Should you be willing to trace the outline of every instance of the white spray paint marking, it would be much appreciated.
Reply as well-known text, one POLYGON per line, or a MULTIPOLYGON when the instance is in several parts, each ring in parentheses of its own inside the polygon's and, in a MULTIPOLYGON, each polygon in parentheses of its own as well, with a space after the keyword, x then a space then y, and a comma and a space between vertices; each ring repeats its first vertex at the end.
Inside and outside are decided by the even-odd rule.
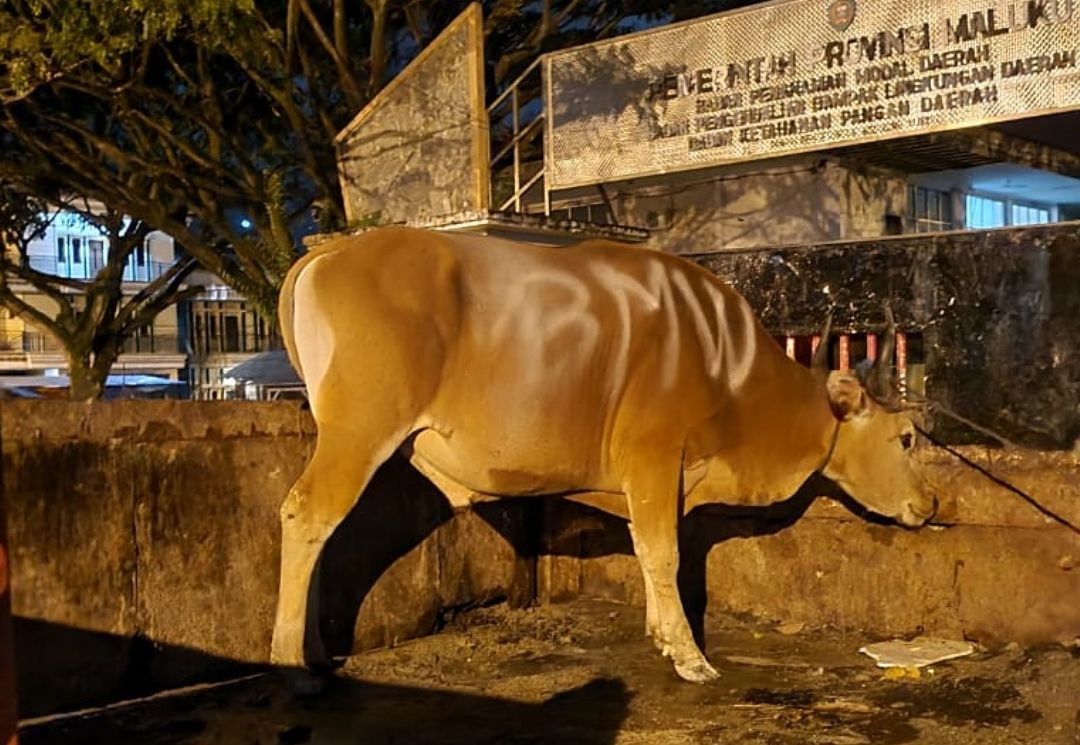
POLYGON ((665 310, 666 324, 664 346, 664 356, 661 373, 661 389, 667 391, 675 387, 679 360, 681 353, 679 320, 677 316, 673 291, 670 283, 671 277, 660 264, 650 264, 650 279, 651 281, 655 270, 662 279, 661 286, 661 303, 665 310))
POLYGON ((608 265, 597 263, 593 268, 595 276, 600 284, 616 301, 622 328, 619 349, 620 357, 616 364, 619 385, 614 390, 620 390, 626 374, 632 324, 630 309, 632 298, 643 306, 650 315, 661 310, 665 313, 666 327, 662 330, 663 342, 663 355, 661 371, 661 387, 668 390, 675 385, 680 351, 679 330, 670 276, 661 261, 649 261, 647 273, 644 284, 633 276, 619 271, 608 265))
POLYGON ((728 352, 726 369, 729 385, 733 388, 740 387, 747 379, 751 371, 756 351, 753 347, 754 339, 754 320, 749 311, 736 301, 730 312, 726 312, 726 300, 720 288, 709 284, 707 289, 718 309, 719 316, 722 320, 721 331, 725 348, 728 352), (743 346, 736 348, 733 338, 732 327, 736 322, 741 325, 743 346))
POLYGON ((514 347, 521 349, 525 359, 525 381, 536 386, 546 379, 558 379, 557 372, 551 369, 545 353, 555 339, 569 331, 577 337, 577 343, 573 347, 563 346, 559 351, 560 368, 565 372, 578 368, 594 354, 601 334, 599 322, 590 310, 591 294, 587 285, 581 280, 567 272, 547 269, 531 272, 518 292, 511 293, 512 300, 506 304, 492 325, 495 341, 501 346, 512 340, 514 347), (568 295, 569 301, 553 303, 544 295, 568 295))
MULTIPOLYGON (((629 352, 632 339, 631 329, 632 323, 629 298, 625 292, 616 291, 611 293, 614 299, 619 319, 619 327, 615 331, 617 338, 615 357, 609 389, 609 396, 618 396, 621 392, 626 380, 629 361, 629 352)), ((602 286, 616 285, 625 281, 626 277, 605 263, 599 263, 594 266, 595 275, 602 286)))
MULTIPOLYGON (((715 337, 705 310, 702 306, 687 277, 682 271, 673 272, 673 277, 675 284, 681 293, 693 316, 698 338, 702 348, 703 357, 710 377, 715 380, 719 376, 722 359, 721 336, 722 332, 719 328, 723 320, 717 320, 718 328, 715 337)), ((723 300, 721 295, 719 307, 715 306, 709 309, 716 321, 716 314, 723 311, 723 300)), ((711 295, 715 305, 717 299, 711 295)))

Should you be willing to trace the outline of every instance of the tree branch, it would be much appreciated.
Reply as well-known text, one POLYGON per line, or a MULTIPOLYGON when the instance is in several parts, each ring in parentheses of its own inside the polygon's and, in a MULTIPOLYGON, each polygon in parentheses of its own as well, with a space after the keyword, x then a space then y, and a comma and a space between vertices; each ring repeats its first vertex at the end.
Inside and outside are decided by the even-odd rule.
POLYGON ((6 278, 0 273, 0 304, 7 308, 15 315, 43 328, 56 337, 65 348, 71 339, 65 328, 43 312, 31 305, 14 293, 8 285, 6 278))
POLYGON ((312 8, 307 0, 297 0, 299 9, 304 16, 319 42, 324 48, 336 67, 345 93, 354 109, 359 110, 364 100, 358 83, 347 61, 338 51, 334 43, 327 35, 312 8))
POLYGON ((150 305, 156 308, 155 316, 171 303, 161 304, 159 293, 172 292, 198 267, 197 262, 190 256, 175 262, 164 272, 142 288, 134 295, 128 299, 116 314, 113 324, 114 330, 119 331, 127 327, 131 318, 138 315, 142 307, 150 305))

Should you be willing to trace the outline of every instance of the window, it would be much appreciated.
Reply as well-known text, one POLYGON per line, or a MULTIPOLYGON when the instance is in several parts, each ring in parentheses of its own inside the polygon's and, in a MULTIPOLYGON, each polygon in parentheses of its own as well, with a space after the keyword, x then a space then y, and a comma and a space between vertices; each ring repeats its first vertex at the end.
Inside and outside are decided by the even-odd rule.
POLYGON ((163 351, 164 346, 156 344, 155 333, 155 328, 151 325, 139 327, 132 337, 131 341, 134 346, 134 350, 146 352, 163 351))
POLYGON ((87 243, 87 249, 89 253, 89 259, 91 266, 95 271, 103 266, 104 255, 105 251, 105 241, 98 239, 89 239, 87 243))
POLYGON ((70 239, 71 243, 72 261, 75 263, 82 263, 82 242, 80 238, 73 237, 70 239))
POLYGON ((66 262, 66 236, 57 236, 57 258, 58 262, 62 263, 66 262))
POLYGON ((189 320, 194 331, 192 340, 194 355, 241 352, 255 352, 267 349, 272 344, 270 331, 254 311, 245 304, 234 301, 197 301, 192 303, 189 320))
POLYGON ((1027 225, 1044 224, 1051 221, 1051 213, 1049 209, 1020 204, 1011 204, 1011 219, 1010 224, 1015 225, 1027 225))
POLYGON ((1003 227, 1007 225, 1006 218, 1006 203, 1002 200, 992 199, 969 194, 966 198, 965 209, 965 224, 966 228, 981 229, 1003 227))
POLYGON ((1021 203, 968 194, 966 198, 966 227, 975 229, 1044 224, 1056 220, 1056 211, 1053 207, 1021 203))
POLYGON ((225 352, 237 352, 241 351, 241 341, 239 317, 234 315, 227 315, 223 317, 223 340, 225 352))
POLYGON ((945 231, 953 229, 951 194, 947 192, 916 186, 909 186, 908 201, 908 219, 911 227, 911 231, 920 233, 945 231))
POLYGON ((555 219, 566 219, 586 223, 611 225, 616 223, 608 206, 603 203, 591 203, 568 206, 552 210, 551 217, 555 219))

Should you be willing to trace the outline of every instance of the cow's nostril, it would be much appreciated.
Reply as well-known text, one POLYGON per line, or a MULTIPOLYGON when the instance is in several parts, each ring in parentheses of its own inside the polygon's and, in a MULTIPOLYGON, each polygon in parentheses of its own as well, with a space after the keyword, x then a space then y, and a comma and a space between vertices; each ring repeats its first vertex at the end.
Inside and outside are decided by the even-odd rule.
POLYGON ((924 499, 910 501, 905 503, 903 512, 897 519, 902 524, 909 527, 920 527, 924 525, 936 514, 938 504, 936 497, 928 501, 924 499))
POLYGON ((930 519, 937 514, 939 507, 939 501, 936 495, 931 496, 931 503, 929 509, 925 515, 926 519, 930 519))

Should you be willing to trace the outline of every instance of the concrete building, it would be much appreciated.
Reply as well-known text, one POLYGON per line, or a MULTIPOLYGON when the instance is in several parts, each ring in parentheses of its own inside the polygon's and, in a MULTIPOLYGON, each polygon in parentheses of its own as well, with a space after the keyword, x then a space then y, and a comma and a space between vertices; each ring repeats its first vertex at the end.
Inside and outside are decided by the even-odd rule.
POLYGON ((1080 88, 1075 83, 1080 13, 1033 16, 1000 28, 959 0, 923 5, 898 0, 883 5, 791 0, 754 6, 543 55, 490 99, 485 92, 482 21, 478 5, 467 10, 369 103, 337 137, 339 172, 348 219, 360 229, 379 224, 399 224, 513 237, 551 246, 604 235, 687 256, 722 276, 745 296, 790 357, 808 361, 824 316, 833 314, 832 365, 845 370, 876 354, 887 301, 899 324, 895 362, 901 383, 1017 440, 1062 448, 1080 437, 1080 408, 1075 397, 1080 342, 1071 300, 1080 270, 1076 219, 1080 219, 1080 88), (406 123, 415 136, 403 142, 397 134, 406 123))
MULTIPOLYGON (((140 330, 128 343, 111 371, 115 381, 136 380, 135 376, 151 376, 186 384, 184 394, 197 399, 244 398, 244 385, 228 376, 229 369, 275 346, 273 331, 243 298, 209 272, 196 271, 188 278, 188 285, 202 285, 206 290, 197 297, 164 309, 149 327, 140 330)), ((31 242, 28 251, 32 268, 64 279, 91 280, 108 260, 109 238, 73 211, 53 215, 44 234, 31 242)), ((62 345, 46 331, 0 308, 0 377, 7 377, 13 385, 23 379, 39 384, 66 374, 67 360, 62 345)), ((177 259, 173 238, 161 232, 152 232, 131 257, 124 271, 124 294, 133 295, 168 269, 177 259)), ((57 313, 55 302, 28 283, 12 280, 12 286, 22 299, 48 315, 57 313)), ((64 292, 77 293, 75 289, 65 288, 64 292)))
POLYGON ((179 310, 183 335, 186 341, 187 361, 187 372, 192 398, 203 400, 242 399, 250 397, 243 381, 229 375, 231 369, 251 360, 260 353, 280 347, 273 329, 242 296, 208 271, 195 271, 189 281, 205 288, 200 296, 182 303, 179 310))

